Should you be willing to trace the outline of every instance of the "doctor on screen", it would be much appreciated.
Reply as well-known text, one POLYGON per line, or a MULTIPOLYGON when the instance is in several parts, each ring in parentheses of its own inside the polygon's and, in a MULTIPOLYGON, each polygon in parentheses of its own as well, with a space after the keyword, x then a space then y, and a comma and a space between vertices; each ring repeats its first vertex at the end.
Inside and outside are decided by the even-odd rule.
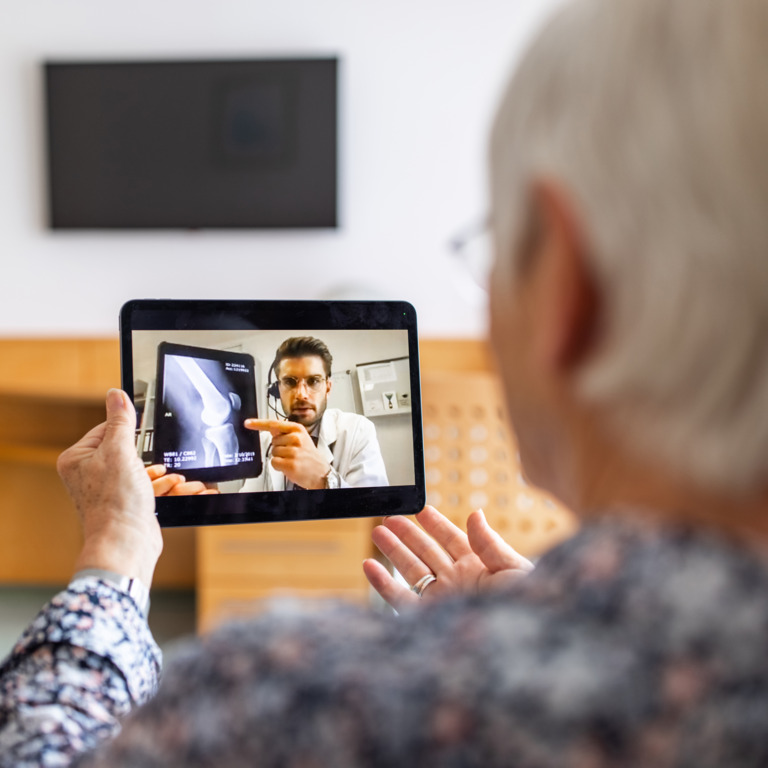
POLYGON ((327 407, 328 397, 332 389, 331 370, 333 357, 324 342, 314 337, 289 337, 278 347, 272 367, 276 381, 270 385, 269 396, 280 401, 285 419, 249 419, 244 423, 248 429, 260 430, 264 469, 259 477, 246 480, 241 492, 384 486, 388 485, 386 470, 373 423, 363 416, 327 407))

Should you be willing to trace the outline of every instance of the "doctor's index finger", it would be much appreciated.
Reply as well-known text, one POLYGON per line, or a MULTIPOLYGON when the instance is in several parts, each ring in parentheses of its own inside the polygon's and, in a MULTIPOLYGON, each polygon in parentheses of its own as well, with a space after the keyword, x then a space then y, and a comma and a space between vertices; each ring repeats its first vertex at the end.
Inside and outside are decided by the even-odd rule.
POLYGON ((265 419, 246 419, 244 425, 247 429, 261 431, 269 431, 273 437, 283 434, 287 434, 305 429, 302 425, 296 422, 265 419))

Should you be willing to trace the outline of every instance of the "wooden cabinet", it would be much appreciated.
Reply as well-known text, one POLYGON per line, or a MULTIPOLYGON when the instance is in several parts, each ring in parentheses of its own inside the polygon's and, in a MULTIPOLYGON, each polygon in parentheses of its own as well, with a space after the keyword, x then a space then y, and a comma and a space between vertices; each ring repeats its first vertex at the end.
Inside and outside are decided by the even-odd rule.
MULTIPOLYGON (((105 390, 120 384, 118 340, 114 339, 0 339, 0 483, 3 487, 0 545, 0 583, 61 584, 68 580, 81 543, 76 514, 54 469, 58 453, 104 419, 105 390)), ((487 344, 473 340, 429 340, 421 342, 427 493, 445 513, 461 526, 472 508, 482 501, 490 522, 521 552, 534 556, 575 529, 575 519, 552 500, 525 484, 518 470, 513 436, 509 432, 487 344)), ((364 602, 370 596, 361 561, 372 554, 370 535, 375 520, 359 519, 164 530, 164 551, 156 569, 155 587, 197 587, 199 627, 207 629, 226 618, 253 611, 256 599, 283 592, 313 597, 336 596, 364 602)))
MULTIPOLYGON (((0 339, 0 486, 3 490, 0 505, 0 583, 61 585, 68 580, 81 545, 79 526, 74 508, 56 472, 56 461, 59 453, 104 419, 104 400, 107 389, 120 385, 119 347, 116 338, 104 339, 0 339)), ((164 550, 156 571, 154 585, 164 587, 192 587, 194 583, 194 529, 166 531, 164 550)))
POLYGON ((245 615, 257 610, 257 600, 271 595, 288 593, 303 597, 340 597, 360 602, 368 600, 368 585, 362 570, 362 561, 373 553, 370 535, 374 522, 370 519, 350 519, 208 527, 199 529, 197 537, 198 626, 202 630, 208 629, 226 618, 245 615))

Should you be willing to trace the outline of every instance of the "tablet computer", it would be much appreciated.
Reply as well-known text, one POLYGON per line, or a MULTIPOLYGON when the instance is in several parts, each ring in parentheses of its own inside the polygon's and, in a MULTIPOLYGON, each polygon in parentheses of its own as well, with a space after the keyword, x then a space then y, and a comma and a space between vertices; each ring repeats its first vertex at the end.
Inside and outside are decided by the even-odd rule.
POLYGON ((122 385, 137 407, 136 447, 146 466, 163 465, 166 471, 203 483, 208 494, 157 497, 156 513, 165 527, 412 514, 424 507, 425 497, 416 311, 406 302, 140 300, 126 302, 120 314, 122 385))

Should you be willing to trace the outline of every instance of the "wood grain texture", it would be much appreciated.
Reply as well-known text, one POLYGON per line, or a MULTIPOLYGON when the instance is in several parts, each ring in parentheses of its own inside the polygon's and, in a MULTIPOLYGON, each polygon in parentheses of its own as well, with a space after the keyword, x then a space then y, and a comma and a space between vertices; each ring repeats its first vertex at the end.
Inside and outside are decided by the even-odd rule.
POLYGON ((103 404, 106 392, 110 387, 120 387, 119 343, 116 338, 71 339, 3 338, 0 342, 0 395, 31 397, 64 401, 86 402, 103 404))
MULTIPOLYGON (((119 347, 116 339, 0 339, 0 481, 4 490, 0 523, 0 582, 20 584, 64 584, 68 580, 81 545, 80 530, 73 506, 55 470, 58 454, 105 418, 104 398, 108 388, 120 385, 119 347)), ((192 528, 165 531, 163 552, 157 567, 154 584, 163 587, 193 587, 195 578, 195 537, 192 528)))

